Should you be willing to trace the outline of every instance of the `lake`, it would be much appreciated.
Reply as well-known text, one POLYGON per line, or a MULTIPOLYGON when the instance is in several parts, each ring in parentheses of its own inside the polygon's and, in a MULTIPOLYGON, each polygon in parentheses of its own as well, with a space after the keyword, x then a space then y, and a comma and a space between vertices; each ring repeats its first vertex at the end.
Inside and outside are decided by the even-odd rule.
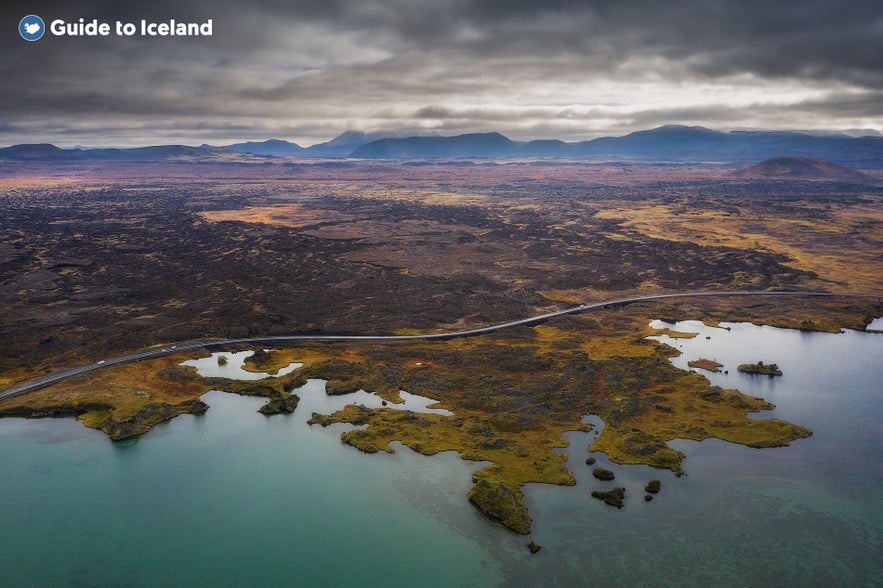
MULTIPOLYGON (((517 535, 483 517, 466 499, 471 473, 482 466, 448 453, 426 458, 398 445, 396 454, 365 455, 338 441, 346 425, 307 426, 311 411, 328 413, 348 402, 380 404, 374 395, 326 397, 322 381, 313 380, 297 393, 303 398, 294 414, 266 417, 255 412, 264 400, 211 392, 203 397, 212 408, 203 416, 184 415, 157 427, 133 444, 115 444, 71 419, 0 419, 0 463, 4 504, 0 512, 0 569, 7 586, 249 586, 282 585, 337 586, 651 585, 706 586, 796 585, 877 585, 882 575, 883 503, 883 335, 849 331, 835 335, 726 323, 730 331, 689 321, 671 328, 701 333, 694 339, 665 340, 684 353, 672 361, 685 369, 687 360, 703 357, 724 363, 730 374, 705 374, 714 383, 768 399, 778 407, 754 418, 778 417, 812 428, 814 435, 784 448, 757 450, 714 440, 672 442, 687 455, 684 477, 642 466, 620 466, 593 454, 627 488, 626 507, 617 511, 588 496, 591 490, 605 487, 584 463, 593 433, 569 432, 569 465, 579 483, 574 488, 532 484, 524 489, 535 527, 530 538, 517 535), (738 374, 736 364, 760 361, 779 364, 783 378, 738 374), (662 491, 648 504, 641 489, 652 478, 662 479, 662 491), (524 546, 531 539, 544 547, 534 556, 524 546)), ((428 399, 402 394, 412 409, 428 411, 428 399)))

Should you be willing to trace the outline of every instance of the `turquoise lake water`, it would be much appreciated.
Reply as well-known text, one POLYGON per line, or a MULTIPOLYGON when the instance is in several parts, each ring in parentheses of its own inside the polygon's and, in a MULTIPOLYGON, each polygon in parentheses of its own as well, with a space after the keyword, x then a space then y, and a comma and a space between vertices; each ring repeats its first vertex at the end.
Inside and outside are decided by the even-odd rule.
MULTIPOLYGON (((426 458, 400 446, 395 454, 364 455, 338 441, 344 425, 323 428, 305 425, 312 411, 327 413, 347 402, 376 402, 370 395, 327 398, 321 381, 310 381, 294 414, 266 417, 255 412, 264 400, 212 392, 203 397, 212 408, 202 416, 185 415, 152 430, 132 445, 117 445, 73 420, 0 419, 0 469, 3 473, 0 525, 0 584, 7 586, 531 586, 540 585, 659 586, 878 585, 883 575, 883 367, 883 335, 851 332, 830 336, 732 323, 730 332, 687 321, 674 328, 701 333, 697 338, 670 341, 684 353, 673 362, 685 368, 688 360, 703 357, 723 362, 729 374, 707 374, 712 382, 771 400, 778 408, 754 418, 779 417, 811 428, 815 435, 784 448, 757 450, 714 440, 671 443, 687 454, 684 478, 648 467, 611 465, 602 454, 593 454, 627 489, 625 508, 617 511, 588 496, 590 491, 611 485, 594 479, 584 462, 592 433, 566 432, 570 466, 579 483, 574 488, 529 484, 524 493, 534 521, 534 534, 523 538, 486 519, 466 501, 471 472, 482 466, 448 453, 426 458), (737 363, 776 362, 786 375, 773 379, 736 373, 737 363), (662 479, 662 493, 645 504, 641 488, 652 478, 662 479), (531 556, 524 545, 532 539, 544 548, 531 556)), ((409 395, 409 406, 426 411, 426 401, 409 395)))

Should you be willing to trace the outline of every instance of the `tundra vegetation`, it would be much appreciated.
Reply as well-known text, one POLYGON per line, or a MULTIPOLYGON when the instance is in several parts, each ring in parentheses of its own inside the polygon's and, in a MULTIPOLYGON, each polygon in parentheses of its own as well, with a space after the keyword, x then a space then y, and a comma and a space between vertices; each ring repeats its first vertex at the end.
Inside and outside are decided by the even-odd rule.
POLYGON ((723 364, 713 360, 703 358, 699 358, 701 359, 688 361, 688 366, 692 368, 703 369, 708 371, 718 373, 723 364))
MULTIPOLYGON (((84 364, 156 344, 206 338, 311 333, 406 334, 460 330, 620 296, 696 290, 771 290, 883 291, 883 272, 875 255, 883 246, 883 196, 878 188, 841 183, 738 180, 716 168, 554 163, 398 164, 370 163, 239 165, 95 163, 90 164, 5 163, 0 189, 0 336, 0 389, 61 367, 84 364)), ((201 377, 179 363, 199 352, 104 368, 0 403, 0 414, 36 417, 69 414, 117 439, 129 438, 179 414, 205 412, 200 396, 210 389, 267 397, 265 412, 296 410, 296 389, 309 378, 325 379, 327 393, 344 394, 363 388, 397 404, 400 390, 437 399, 453 416, 351 406, 332 414, 309 417, 318 426, 341 422, 368 426, 343 432, 343 441, 365 452, 390 451, 394 440, 427 455, 452 449, 468 460, 491 462, 477 473, 467 499, 509 528, 527 534, 532 524, 521 493, 525 482, 575 483, 565 464, 563 431, 588 430, 582 416, 595 413, 606 422, 588 450, 605 452, 613 463, 639 463, 683 473, 683 455, 667 444, 674 438, 717 438, 754 447, 781 446, 811 434, 805 427, 775 419, 749 420, 746 413, 773 408, 767 401, 711 385, 705 377, 674 368, 668 360, 674 349, 643 337, 664 332, 648 327, 649 320, 746 321, 807 330, 861 329, 883 311, 880 298, 746 298, 665 300, 597 310, 476 338, 395 343, 309 344, 257 353, 246 369, 271 372, 295 360, 305 365, 288 376, 246 382, 201 377)))

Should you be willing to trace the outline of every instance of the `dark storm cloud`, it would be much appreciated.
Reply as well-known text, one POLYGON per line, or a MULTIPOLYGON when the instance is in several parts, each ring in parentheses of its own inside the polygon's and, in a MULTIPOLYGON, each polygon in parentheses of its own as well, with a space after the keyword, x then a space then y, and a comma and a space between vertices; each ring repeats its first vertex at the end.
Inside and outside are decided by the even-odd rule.
POLYGON ((96 0, 89 2, 34 2, 24 7, 2 7, 0 122, 0 143, 18 142, 30 131, 49 141, 51 129, 80 128, 85 136, 100 137, 102 127, 118 137, 129 127, 136 143, 152 141, 151 128, 199 141, 209 138, 265 138, 283 130, 291 137, 326 139, 349 126, 511 131, 519 134, 553 132, 568 137, 632 130, 642 124, 688 122, 735 127, 774 124, 789 101, 802 118, 789 127, 883 124, 883 8, 878 1, 809 0, 800 3, 750 0, 657 1, 495 0, 338 0, 222 2, 169 1, 127 3, 96 0), (20 40, 14 27, 25 13, 65 19, 202 21, 212 17, 215 34, 210 38, 46 38, 33 44, 20 40), (727 103, 726 96, 700 97, 715 87, 745 94, 727 103), (780 87, 778 96, 764 98, 780 87))

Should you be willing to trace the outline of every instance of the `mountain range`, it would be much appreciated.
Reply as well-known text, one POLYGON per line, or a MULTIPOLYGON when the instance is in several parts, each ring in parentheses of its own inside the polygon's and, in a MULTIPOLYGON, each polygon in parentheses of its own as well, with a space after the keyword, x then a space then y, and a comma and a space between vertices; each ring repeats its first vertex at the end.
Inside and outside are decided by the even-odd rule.
POLYGON ((792 131, 737 131, 725 132, 692 126, 669 125, 618 137, 606 137, 576 142, 554 140, 514 141, 498 133, 478 133, 453 136, 404 136, 400 134, 368 133, 348 131, 330 141, 308 147, 278 139, 233 144, 221 147, 206 145, 199 147, 168 145, 126 149, 63 149, 47 144, 17 145, 0 150, 0 159, 23 160, 222 161, 238 156, 248 158, 285 157, 311 158, 407 159, 456 158, 483 159, 532 158, 599 158, 667 162, 696 162, 751 163, 781 156, 816 158, 861 169, 883 169, 883 136, 853 136, 846 134, 820 134, 792 131))

